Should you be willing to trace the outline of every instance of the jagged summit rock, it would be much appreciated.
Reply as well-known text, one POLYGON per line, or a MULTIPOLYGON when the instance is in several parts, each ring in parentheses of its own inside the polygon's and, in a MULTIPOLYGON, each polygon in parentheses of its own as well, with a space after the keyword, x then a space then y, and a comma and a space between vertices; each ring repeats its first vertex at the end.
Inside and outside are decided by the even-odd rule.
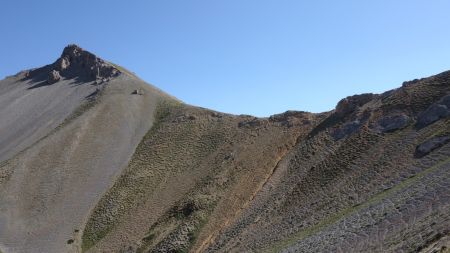
POLYGON ((91 53, 74 44, 72 44, 65 47, 61 55, 52 65, 52 71, 55 70, 60 72, 61 76, 65 77, 70 78, 77 76, 87 80, 102 80, 112 78, 120 74, 120 70, 111 64, 91 53))

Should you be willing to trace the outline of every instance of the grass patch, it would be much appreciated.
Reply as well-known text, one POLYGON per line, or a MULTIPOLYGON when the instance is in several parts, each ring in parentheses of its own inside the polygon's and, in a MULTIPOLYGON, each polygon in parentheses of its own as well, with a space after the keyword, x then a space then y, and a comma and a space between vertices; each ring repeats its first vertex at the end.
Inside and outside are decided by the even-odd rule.
POLYGON ((170 100, 163 100, 158 103, 154 117, 154 121, 152 126, 151 128, 144 137, 143 139, 147 139, 154 135, 161 126, 166 118, 170 115, 174 108, 175 108, 181 105, 179 102, 170 100))
POLYGON ((189 245, 188 249, 191 249, 194 244, 198 238, 199 235, 202 229, 206 224, 208 220, 207 216, 206 218, 200 219, 199 224, 197 225, 195 230, 191 231, 188 233, 190 245, 189 245))
POLYGON ((103 238, 111 231, 113 227, 111 226, 104 230, 102 230, 94 234, 95 233, 86 233, 88 234, 83 233, 82 239, 82 243, 81 247, 83 253, 84 252, 91 248, 98 242, 103 238))
POLYGON ((149 243, 155 238, 155 234, 150 234, 146 236, 142 239, 144 243, 149 243))

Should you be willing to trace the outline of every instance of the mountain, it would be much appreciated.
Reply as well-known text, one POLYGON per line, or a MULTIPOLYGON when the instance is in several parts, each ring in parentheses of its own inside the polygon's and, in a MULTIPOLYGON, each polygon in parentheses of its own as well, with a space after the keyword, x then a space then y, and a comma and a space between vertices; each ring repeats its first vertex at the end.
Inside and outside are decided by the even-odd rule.
POLYGON ((342 99, 332 111, 321 113, 290 111, 264 118, 242 115, 231 115, 189 105, 146 83, 124 68, 106 61, 75 45, 68 45, 54 63, 40 68, 24 71, 0 81, 0 251, 4 253, 15 252, 389 252, 448 252, 450 248, 450 72, 403 83, 402 87, 380 94, 359 94, 342 99))

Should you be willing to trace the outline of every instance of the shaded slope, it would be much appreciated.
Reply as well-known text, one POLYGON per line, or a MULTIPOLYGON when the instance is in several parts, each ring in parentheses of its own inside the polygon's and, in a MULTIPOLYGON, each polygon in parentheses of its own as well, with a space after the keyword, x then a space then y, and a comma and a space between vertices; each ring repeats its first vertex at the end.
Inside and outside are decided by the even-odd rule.
POLYGON ((38 79, 44 79, 41 81, 34 81, 33 79, 24 77, 26 72, 19 73, 18 75, 0 81, 0 124, 0 162, 8 159, 46 135, 59 125, 90 95, 96 91, 97 87, 92 85, 80 85, 73 80, 63 80, 53 85, 40 88, 30 88, 40 83, 46 83, 47 69, 35 70, 38 79))

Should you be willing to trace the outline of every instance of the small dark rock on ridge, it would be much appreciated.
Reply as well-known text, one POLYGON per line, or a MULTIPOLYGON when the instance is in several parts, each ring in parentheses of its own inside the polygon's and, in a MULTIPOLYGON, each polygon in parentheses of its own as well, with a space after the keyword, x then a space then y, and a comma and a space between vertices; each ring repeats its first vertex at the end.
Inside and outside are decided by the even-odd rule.
POLYGON ((143 89, 140 88, 135 90, 131 93, 134 95, 143 95, 144 93, 143 89))

